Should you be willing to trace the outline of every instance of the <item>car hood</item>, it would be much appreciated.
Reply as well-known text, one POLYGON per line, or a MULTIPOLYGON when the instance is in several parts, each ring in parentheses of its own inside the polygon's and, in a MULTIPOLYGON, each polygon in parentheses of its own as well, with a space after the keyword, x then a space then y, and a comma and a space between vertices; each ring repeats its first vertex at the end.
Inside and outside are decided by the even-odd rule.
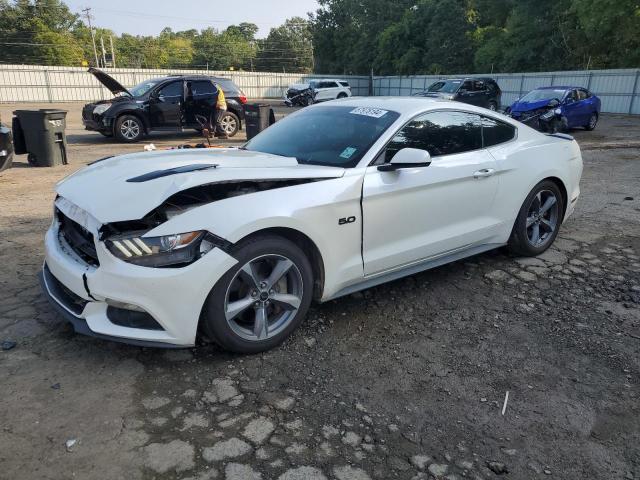
POLYGON ((121 93, 125 93, 132 97, 130 92, 116 80, 112 77, 106 73, 94 67, 90 67, 88 72, 92 74, 109 90, 115 95, 121 93))
POLYGON ((288 89, 299 90, 303 90, 308 89, 310 88, 310 84, 306 84, 302 83, 304 84, 293 84, 288 87, 288 89))
POLYGON ((518 102, 514 102, 511 107, 511 112, 526 112, 546 107, 549 103, 551 99, 545 99, 540 101, 530 102, 524 102, 520 101, 518 102))
POLYGON ((305 179, 337 178, 344 175, 344 168, 307 165, 299 164, 296 159, 232 148, 186 149, 146 152, 124 155, 95 162, 59 182, 56 187, 57 193, 87 212, 101 223, 141 219, 173 194, 197 186, 233 181, 252 180, 305 179), (193 170, 180 173, 179 168, 193 170))

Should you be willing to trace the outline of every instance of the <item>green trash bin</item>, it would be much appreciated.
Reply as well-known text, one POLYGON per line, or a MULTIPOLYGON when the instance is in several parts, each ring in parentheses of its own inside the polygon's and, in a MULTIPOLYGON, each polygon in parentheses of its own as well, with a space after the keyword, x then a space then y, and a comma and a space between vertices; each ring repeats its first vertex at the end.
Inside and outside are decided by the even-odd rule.
POLYGON ((17 110, 13 112, 17 119, 17 123, 23 135, 25 149, 28 154, 28 160, 31 165, 45 167, 67 164, 67 144, 65 132, 67 111, 52 109, 42 109, 38 110, 17 110))

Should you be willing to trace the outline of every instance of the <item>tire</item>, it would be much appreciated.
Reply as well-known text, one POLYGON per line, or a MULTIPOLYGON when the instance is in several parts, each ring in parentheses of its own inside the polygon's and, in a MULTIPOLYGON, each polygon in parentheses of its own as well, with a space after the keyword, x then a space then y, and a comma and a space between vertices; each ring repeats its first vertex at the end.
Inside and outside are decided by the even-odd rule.
POLYGON ((593 113, 592 113, 589 119, 589 122, 584 126, 585 130, 590 131, 594 130, 596 127, 599 118, 597 113, 595 112, 593 113))
POLYGON ((233 137, 238 133, 240 126, 240 121, 238 116, 232 112, 227 111, 220 120, 220 125, 222 129, 228 137, 233 137))
POLYGON ((564 207, 562 195, 556 183, 549 180, 544 180, 535 186, 526 198, 517 216, 508 244, 509 249, 516 255, 525 256, 535 256, 544 252, 552 245, 556 238, 563 219, 564 207), (547 202, 552 203, 543 212, 547 202), (536 228, 538 240, 536 242, 536 228), (552 196, 555 200, 550 200, 552 196))
POLYGON ((141 120, 137 117, 132 115, 125 115, 118 117, 116 122, 114 131, 115 133, 115 138, 119 141, 125 143, 134 143, 140 141, 144 135, 144 127, 141 120))
POLYGON ((337 95, 337 99, 346 98, 349 96, 346 93, 342 92, 337 95))
POLYGON ((498 110, 498 107, 496 102, 490 101, 487 108, 492 111, 494 111, 494 112, 498 110))
POLYGON ((233 352, 250 354, 266 351, 279 345, 300 325, 308 310, 313 294, 313 277, 311 265, 306 255, 297 245, 282 237, 271 235, 259 235, 240 243, 231 254, 239 261, 214 286, 205 302, 201 320, 201 328, 208 337, 223 348, 233 352), (273 285, 269 285, 269 277, 277 267, 285 271, 273 285), (266 323, 259 322, 261 318, 266 318, 266 323), (259 327, 266 324, 265 330, 259 327))
POLYGON ((28 163, 32 166, 38 166, 38 162, 36 157, 34 154, 30 153, 28 153, 27 158, 28 163))

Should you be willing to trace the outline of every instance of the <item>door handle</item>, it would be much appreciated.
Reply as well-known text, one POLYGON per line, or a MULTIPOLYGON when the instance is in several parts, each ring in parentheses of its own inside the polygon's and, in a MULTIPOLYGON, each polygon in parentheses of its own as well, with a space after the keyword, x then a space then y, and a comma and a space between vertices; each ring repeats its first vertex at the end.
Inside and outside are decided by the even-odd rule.
POLYGON ((495 172, 495 170, 491 168, 485 168, 487 169, 482 169, 477 171, 472 175, 475 179, 492 176, 495 172))

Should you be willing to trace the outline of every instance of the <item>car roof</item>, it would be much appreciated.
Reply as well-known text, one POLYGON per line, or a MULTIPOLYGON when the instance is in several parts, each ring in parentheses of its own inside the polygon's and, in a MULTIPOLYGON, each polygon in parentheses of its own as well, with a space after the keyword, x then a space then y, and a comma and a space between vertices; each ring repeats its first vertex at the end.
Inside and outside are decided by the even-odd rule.
POLYGON ((547 86, 543 87, 539 87, 535 89, 540 90, 544 90, 548 89, 559 90, 564 90, 580 88, 584 89, 584 87, 566 86, 547 86))
MULTIPOLYGON (((393 97, 375 96, 373 97, 350 97, 317 104, 306 108, 314 108, 324 106, 341 106, 373 108, 394 111, 404 115, 412 116, 423 111, 443 109, 460 110, 492 116, 496 116, 495 112, 492 112, 484 108, 475 106, 468 104, 437 98, 408 96, 404 97, 393 97)), ((497 114, 497 118, 502 119, 503 114, 497 114)), ((510 120, 508 117, 504 116, 506 121, 510 120)))

